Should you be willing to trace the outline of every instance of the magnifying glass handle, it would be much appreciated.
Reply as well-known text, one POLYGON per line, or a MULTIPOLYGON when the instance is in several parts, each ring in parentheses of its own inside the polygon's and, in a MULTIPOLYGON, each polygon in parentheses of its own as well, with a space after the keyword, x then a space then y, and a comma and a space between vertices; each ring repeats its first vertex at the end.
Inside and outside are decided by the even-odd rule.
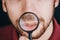
POLYGON ((29 40, 32 40, 32 33, 29 33, 29 40))

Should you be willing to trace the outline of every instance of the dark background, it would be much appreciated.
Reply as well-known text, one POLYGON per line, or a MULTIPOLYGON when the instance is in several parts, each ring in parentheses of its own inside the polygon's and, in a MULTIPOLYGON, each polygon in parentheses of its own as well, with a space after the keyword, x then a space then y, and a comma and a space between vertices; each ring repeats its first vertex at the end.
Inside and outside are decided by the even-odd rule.
MULTIPOLYGON (((2 9, 2 5, 1 2, 2 4, 1 0, 0 1, 0 27, 7 26, 5 25, 10 25, 11 23, 7 15, 9 14, 4 13, 2 9)), ((59 5, 55 10, 54 16, 57 20, 60 25, 60 2, 59 5)))

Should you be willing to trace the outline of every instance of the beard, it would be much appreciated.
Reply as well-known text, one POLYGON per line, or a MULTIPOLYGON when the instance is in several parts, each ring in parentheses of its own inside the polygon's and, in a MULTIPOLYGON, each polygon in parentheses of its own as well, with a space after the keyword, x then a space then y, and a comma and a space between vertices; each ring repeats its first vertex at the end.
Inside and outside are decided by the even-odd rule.
MULTIPOLYGON (((48 23, 45 23, 45 21, 42 17, 40 18, 39 19, 39 24, 38 28, 34 31, 32 33, 32 37, 33 39, 37 39, 38 38, 42 36, 40 35, 43 35, 45 31, 48 27, 50 23, 52 18, 50 19, 48 23), (46 25, 45 26, 45 24, 46 24, 46 25)), ((28 37, 28 33, 22 30, 19 25, 19 23, 18 25, 19 19, 17 19, 15 23, 15 27, 17 30, 20 36, 24 36, 28 37)))

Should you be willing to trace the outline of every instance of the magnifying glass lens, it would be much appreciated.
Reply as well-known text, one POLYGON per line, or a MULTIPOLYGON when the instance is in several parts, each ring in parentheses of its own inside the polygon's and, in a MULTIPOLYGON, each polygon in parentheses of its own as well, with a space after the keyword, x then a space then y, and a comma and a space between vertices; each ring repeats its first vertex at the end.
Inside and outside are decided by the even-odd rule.
POLYGON ((36 15, 32 13, 27 13, 23 14, 20 18, 19 23, 21 28, 26 31, 31 31, 37 28, 38 23, 38 19, 36 15))

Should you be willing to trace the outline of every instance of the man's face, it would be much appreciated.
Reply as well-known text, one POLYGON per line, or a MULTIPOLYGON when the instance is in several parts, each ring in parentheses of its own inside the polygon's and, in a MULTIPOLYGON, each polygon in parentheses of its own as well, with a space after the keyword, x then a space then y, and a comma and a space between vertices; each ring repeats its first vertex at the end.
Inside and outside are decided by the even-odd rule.
POLYGON ((40 22, 38 27, 32 34, 34 38, 35 36, 35 38, 40 36, 48 26, 50 22, 52 19, 54 8, 54 0, 5 0, 6 6, 7 11, 10 19, 15 27, 16 29, 17 27, 17 31, 18 29, 21 34, 22 32, 22 35, 26 35, 27 37, 27 33, 20 29, 19 25, 18 24, 19 17, 24 13, 27 12, 31 12, 35 13, 38 17, 39 18, 39 22, 40 22))

